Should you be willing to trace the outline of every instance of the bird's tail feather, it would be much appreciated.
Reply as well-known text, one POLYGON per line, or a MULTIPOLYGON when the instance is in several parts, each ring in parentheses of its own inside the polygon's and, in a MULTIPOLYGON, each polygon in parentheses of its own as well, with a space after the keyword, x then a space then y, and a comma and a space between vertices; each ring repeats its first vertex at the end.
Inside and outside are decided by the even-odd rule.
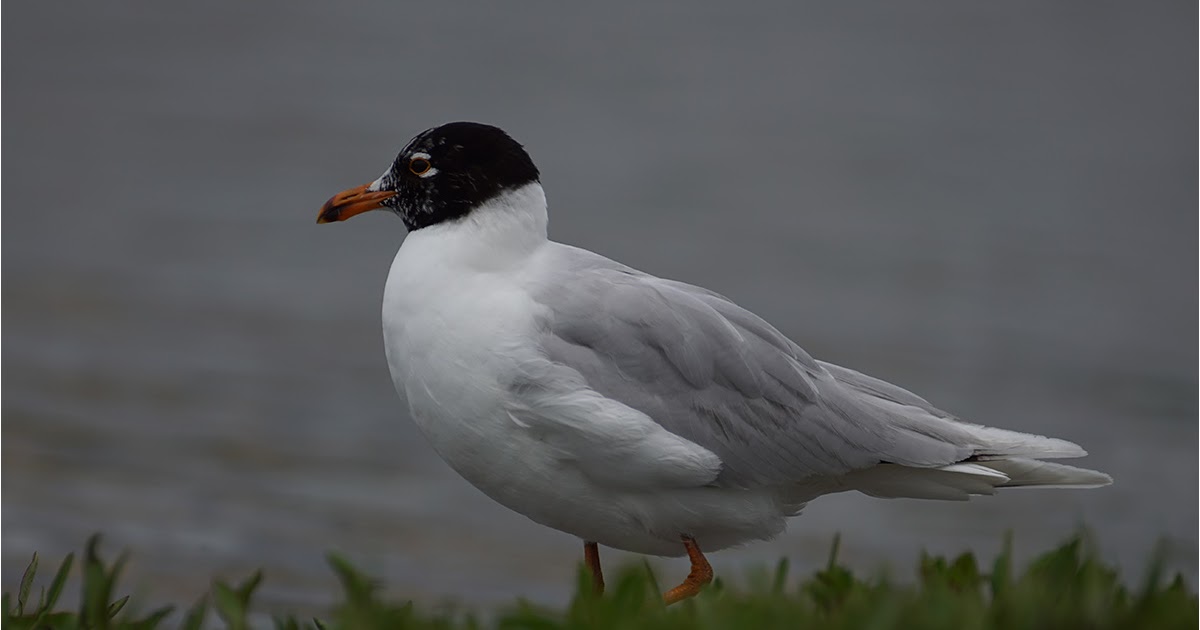
POLYGON ((1062 488, 1093 488, 1112 484, 1112 478, 1108 475, 1098 471, 1056 463, 1023 458, 1008 458, 1002 459, 979 461, 977 465, 994 470, 1008 477, 1008 481, 998 487, 1039 487, 1062 488))
POLYGON ((1055 463, 1014 457, 1010 458, 985 459, 931 468, 919 468, 890 464, 883 464, 847 475, 843 480, 849 488, 871 496, 886 498, 916 498, 946 500, 966 500, 972 495, 995 495, 996 489, 1009 487, 1088 488, 1108 485, 1113 481, 1108 475, 1096 471, 1055 463))
POLYGON ((829 482, 830 491, 856 490, 872 496, 964 500, 970 496, 995 494, 997 488, 1016 487, 1096 487, 1110 484, 1113 480, 1107 475, 1096 471, 1039 460, 1083 457, 1088 453, 1080 446, 1065 440, 964 422, 933 407, 926 401, 898 387, 846 369, 826 364, 834 378, 847 387, 839 391, 844 397, 831 399, 831 408, 852 423, 863 415, 892 430, 890 443, 879 451, 884 463, 851 472, 829 482))

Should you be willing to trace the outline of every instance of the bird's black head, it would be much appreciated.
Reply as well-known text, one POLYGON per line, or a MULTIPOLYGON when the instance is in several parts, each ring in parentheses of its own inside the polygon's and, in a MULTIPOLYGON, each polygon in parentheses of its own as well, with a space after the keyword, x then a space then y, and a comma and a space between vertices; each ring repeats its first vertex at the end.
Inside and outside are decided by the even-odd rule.
POLYGON ((410 231, 466 216, 476 207, 502 193, 538 181, 539 172, 522 146, 497 127, 471 122, 453 122, 428 130, 416 136, 399 154, 389 169, 377 181, 336 194, 323 206, 317 223, 340 221, 365 211, 385 207, 396 211, 410 231))

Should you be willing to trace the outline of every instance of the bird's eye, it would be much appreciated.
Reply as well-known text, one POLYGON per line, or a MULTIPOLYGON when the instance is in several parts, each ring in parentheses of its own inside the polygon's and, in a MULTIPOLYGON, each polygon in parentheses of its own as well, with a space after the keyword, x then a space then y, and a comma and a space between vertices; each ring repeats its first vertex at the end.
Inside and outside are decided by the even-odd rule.
POLYGON ((414 174, 420 176, 429 172, 432 166, 429 160, 421 157, 413 157, 409 163, 409 170, 414 174))

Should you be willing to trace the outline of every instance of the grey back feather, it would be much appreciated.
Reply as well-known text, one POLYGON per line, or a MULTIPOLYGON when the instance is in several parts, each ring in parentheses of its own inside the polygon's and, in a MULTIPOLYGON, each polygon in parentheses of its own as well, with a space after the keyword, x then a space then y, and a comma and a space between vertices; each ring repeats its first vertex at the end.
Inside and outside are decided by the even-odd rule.
POLYGON ((819 476, 836 476, 885 462, 922 467, 947 465, 988 451, 985 441, 974 429, 989 430, 959 422, 907 390, 851 370, 819 362, 763 320, 718 294, 701 288, 644 274, 582 249, 560 246, 551 274, 534 288, 534 298, 547 309, 538 341, 550 362, 580 374, 592 390, 642 412, 669 431, 715 452, 724 464, 716 485, 739 487, 788 484, 819 476))

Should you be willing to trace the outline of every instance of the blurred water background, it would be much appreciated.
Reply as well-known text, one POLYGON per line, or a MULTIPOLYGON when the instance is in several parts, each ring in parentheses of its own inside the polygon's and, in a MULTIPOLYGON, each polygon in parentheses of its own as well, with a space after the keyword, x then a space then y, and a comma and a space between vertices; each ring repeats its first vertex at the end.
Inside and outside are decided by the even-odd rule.
MULTIPOLYGON (((382 351, 378 309, 387 267, 405 233, 398 219, 379 213, 329 227, 314 224, 318 206, 335 191, 376 178, 413 133, 456 118, 496 123, 525 143, 541 169, 551 208, 551 235, 654 273, 708 286, 762 315, 818 357, 894 381, 969 420, 1076 440, 1092 453, 1082 464, 1112 473, 1118 483, 1098 491, 1018 491, 961 504, 835 496, 818 500, 776 541, 714 555, 718 571, 730 576, 786 555, 805 572, 824 562, 832 535, 843 532, 843 558, 856 567, 910 576, 917 551, 995 553, 1009 529, 1023 558, 1088 525, 1104 553, 1136 580, 1160 537, 1168 541, 1168 566, 1197 575, 1196 4, 1188 2, 808 2, 755 11, 726 1, 618 8, 614 5, 273 2, 8 4, 3 37, 3 581, 12 589, 33 550, 55 561, 97 530, 133 554, 127 584, 159 601, 189 602, 217 575, 234 578, 265 568, 264 601, 271 607, 320 606, 335 592, 322 553, 336 549, 383 578, 395 596, 483 605, 520 596, 561 603, 572 588, 580 544, 493 504, 442 464, 411 425, 392 390, 382 351)), ((682 562, 663 562, 668 578, 686 573, 682 562)), ((610 568, 629 557, 605 551, 610 568)))

